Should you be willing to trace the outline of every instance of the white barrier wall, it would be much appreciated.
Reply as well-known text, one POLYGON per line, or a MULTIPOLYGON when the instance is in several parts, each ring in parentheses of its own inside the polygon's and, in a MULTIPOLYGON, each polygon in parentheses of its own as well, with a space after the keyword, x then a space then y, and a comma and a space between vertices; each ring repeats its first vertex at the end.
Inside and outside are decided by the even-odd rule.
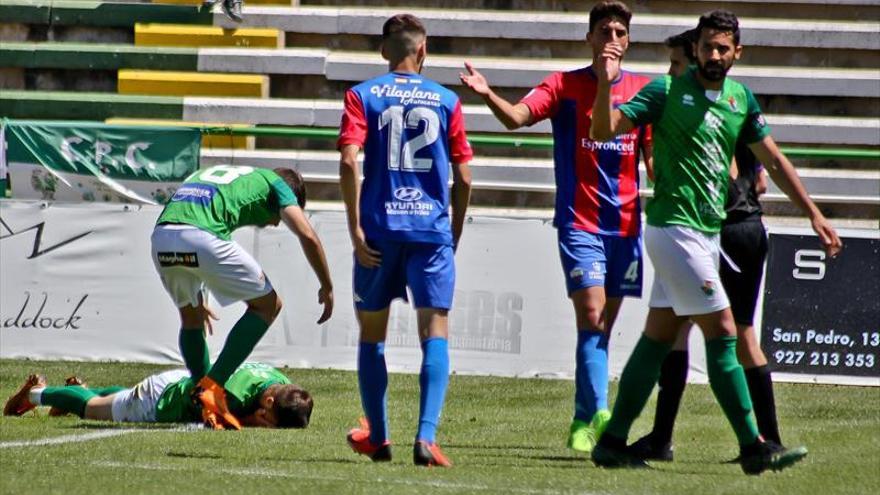
MULTIPOLYGON (((69 204, 3 200, 0 205, 0 358, 16 358, 137 361, 164 363, 180 362, 177 347, 178 320, 175 309, 163 290, 149 257, 149 237, 160 208, 103 204, 69 204)), ((451 327, 452 369, 460 373, 567 377, 573 375, 574 313, 565 293, 553 226, 541 220, 475 218, 467 226, 457 258, 458 278, 451 327)), ((283 228, 241 229, 235 239, 258 258, 286 304, 283 312, 256 349, 252 358, 278 365, 353 369, 356 364, 357 327, 352 306, 350 245, 342 212, 315 212, 310 219, 324 242, 335 283, 336 309, 332 320, 320 326, 315 324, 321 309, 317 302, 317 282, 306 263, 295 237, 283 228)), ((413 311, 404 303, 395 303, 389 327, 388 360, 391 370, 416 372, 421 364, 413 311)), ((626 300, 615 328, 611 349, 612 374, 618 375, 640 331, 647 311, 644 301, 626 300)), ((221 320, 208 344, 216 357, 228 330, 244 308, 239 304, 220 310, 221 320)), ((696 346, 693 377, 700 379, 703 365, 701 344, 696 346)), ((650 287, 653 271, 649 263, 645 268, 645 287, 650 287)))
MULTIPOLYGON (((107 360, 178 363, 178 317, 155 272, 149 254, 149 237, 160 207, 0 200, 0 358, 107 360)), ((575 336, 573 308, 566 297, 556 245, 556 231, 547 221, 477 217, 468 222, 456 260, 458 271, 457 290, 451 317, 451 359, 454 372, 519 376, 572 377, 575 336)), ((310 218, 325 245, 335 284, 336 309, 331 320, 320 326, 314 324, 322 310, 317 302, 317 283, 294 236, 283 228, 241 229, 234 237, 259 260, 284 301, 284 309, 251 357, 277 365, 355 369, 358 336, 351 295, 351 250, 342 211, 318 211, 310 218)), ((421 362, 413 310, 403 303, 394 303, 390 322, 387 359, 392 371, 417 371, 421 362)), ((618 376, 642 329, 647 311, 646 300, 626 299, 611 339, 611 374, 618 376)), ((221 319, 208 343, 215 357, 228 331, 244 309, 241 303, 220 310, 221 319)), ((691 332, 691 381, 705 381, 705 359, 700 332, 691 332)), ((833 377, 832 382, 879 385, 877 378, 833 377)), ((653 267, 646 259, 643 281, 646 295, 653 279, 653 267)), ((783 377, 800 381, 818 379, 804 375, 783 377)))

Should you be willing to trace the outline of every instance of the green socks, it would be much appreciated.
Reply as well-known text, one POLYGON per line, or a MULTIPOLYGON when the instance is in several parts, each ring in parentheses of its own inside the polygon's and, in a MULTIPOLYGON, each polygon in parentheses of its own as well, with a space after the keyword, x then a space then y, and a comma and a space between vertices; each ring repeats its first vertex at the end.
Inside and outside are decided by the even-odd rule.
POLYGON ((257 315, 248 311, 239 319, 230 332, 220 354, 208 373, 209 377, 222 386, 251 353, 256 345, 268 329, 267 323, 257 315))
POLYGON ((86 406, 89 400, 99 395, 93 391, 80 386, 63 386, 61 387, 48 387, 43 390, 40 397, 40 404, 45 405, 52 406, 67 412, 75 414, 82 418, 84 414, 86 406))
POLYGON ((611 418, 606 430, 611 436, 624 440, 628 437, 630 428, 643 409, 653 390, 659 376, 661 367, 665 357, 673 345, 659 342, 642 335, 627 363, 620 378, 618 393, 614 406, 611 418))
POLYGON ((210 362, 208 346, 204 336, 204 332, 203 328, 189 329, 182 328, 179 337, 179 346, 186 366, 190 373, 193 380, 197 382, 207 373, 210 368, 210 362))
POLYGON ((744 372, 736 357, 736 337, 730 336, 717 338, 706 342, 706 351, 708 374, 711 387, 716 398, 735 432, 740 445, 749 445, 754 443, 759 435, 756 425, 750 417, 752 405, 744 372))

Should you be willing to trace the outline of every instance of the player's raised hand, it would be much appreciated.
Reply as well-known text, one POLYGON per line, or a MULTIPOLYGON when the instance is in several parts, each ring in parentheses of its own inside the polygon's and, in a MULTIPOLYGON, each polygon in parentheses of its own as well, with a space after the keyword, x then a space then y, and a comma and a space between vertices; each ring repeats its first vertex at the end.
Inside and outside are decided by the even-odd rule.
POLYGON ((472 66, 469 62, 465 61, 464 64, 467 74, 463 73, 460 73, 460 79, 464 85, 479 95, 489 95, 490 89, 488 82, 484 76, 472 66))
POLYGON ((606 44, 599 56, 599 63, 593 65, 593 69, 596 76, 599 81, 608 82, 613 82, 619 75, 621 61, 624 53, 624 49, 620 44, 615 42, 606 44))
POLYGON ((836 257, 843 248, 843 244, 836 231, 824 216, 819 215, 811 220, 812 226, 819 237, 823 247, 827 255, 832 258, 836 257))
POLYGON ((328 320, 332 315, 334 303, 332 288, 325 287, 321 287, 318 292, 318 302, 324 306, 324 308, 321 317, 317 320, 317 324, 321 324, 328 320))

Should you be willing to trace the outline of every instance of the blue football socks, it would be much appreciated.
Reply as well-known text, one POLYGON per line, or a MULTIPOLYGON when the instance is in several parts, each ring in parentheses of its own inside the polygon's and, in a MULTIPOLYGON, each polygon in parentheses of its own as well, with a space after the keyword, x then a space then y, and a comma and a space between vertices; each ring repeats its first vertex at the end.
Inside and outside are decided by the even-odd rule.
POLYGON ((384 343, 376 343, 360 342, 358 358, 358 376, 362 405, 370 425, 370 442, 374 445, 380 445, 388 440, 387 409, 387 398, 388 378, 384 352, 384 343))
POLYGON ((436 337, 427 339, 422 342, 423 358, 420 374, 420 403, 419 426, 416 440, 431 443, 435 442, 436 431, 444 401, 449 379, 449 364, 448 343, 447 339, 436 337))
POLYGON ((590 422, 598 410, 607 409, 608 381, 608 338, 606 333, 587 330, 577 331, 576 364, 575 379, 576 385, 574 418, 581 421, 590 422))

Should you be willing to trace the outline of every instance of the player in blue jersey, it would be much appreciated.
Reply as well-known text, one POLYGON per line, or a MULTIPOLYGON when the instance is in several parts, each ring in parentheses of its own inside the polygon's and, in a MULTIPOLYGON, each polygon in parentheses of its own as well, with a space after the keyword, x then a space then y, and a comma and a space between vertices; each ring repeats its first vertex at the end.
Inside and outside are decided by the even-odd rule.
POLYGON ((460 237, 470 194, 470 170, 467 164, 473 154, 466 138, 460 102, 453 92, 419 74, 426 58, 426 30, 419 19, 406 13, 389 18, 383 26, 381 55, 389 62, 389 73, 353 86, 346 94, 338 148, 341 152, 340 181, 354 253, 354 298, 360 329, 358 376, 366 422, 348 434, 348 443, 355 452, 369 456, 374 462, 391 460, 386 403, 388 379, 384 353, 390 302, 397 298, 406 298, 409 287, 418 316, 418 328, 423 355, 420 377, 421 394, 418 431, 412 456, 416 465, 451 465, 434 440, 448 382, 448 311, 451 306, 455 280, 454 251, 460 237), (364 150, 362 185, 357 160, 360 149, 364 150), (448 185, 450 166, 454 177, 451 198, 448 185))

